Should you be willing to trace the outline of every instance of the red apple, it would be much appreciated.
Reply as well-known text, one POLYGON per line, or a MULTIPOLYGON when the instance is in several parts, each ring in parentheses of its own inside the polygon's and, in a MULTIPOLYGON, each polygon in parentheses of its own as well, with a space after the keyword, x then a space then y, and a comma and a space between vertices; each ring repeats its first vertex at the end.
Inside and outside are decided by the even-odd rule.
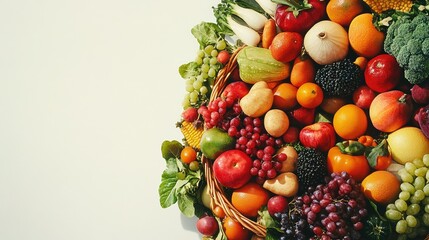
POLYGON ((291 120, 293 123, 299 126, 304 126, 309 125, 313 123, 315 118, 315 110, 314 108, 310 109, 308 108, 300 107, 290 112, 291 120))
POLYGON ((299 135, 299 131, 300 131, 297 127, 291 126, 290 126, 286 132, 287 133, 284 133, 282 137, 285 143, 293 143, 297 141, 298 141, 299 135))
POLYGON ((398 63, 394 57, 388 54, 380 54, 369 60, 364 72, 365 81, 369 88, 377 92, 385 92, 391 90, 397 86, 400 81, 402 77, 402 70, 398 63))
POLYGON ((288 205, 288 201, 286 197, 279 195, 275 195, 270 198, 267 203, 267 209, 270 215, 273 216, 274 216, 275 213, 281 213, 285 211, 287 209, 288 205))
POLYGON ((219 155, 215 160, 213 164, 213 172, 215 177, 221 185, 229 188, 236 189, 241 187, 249 181, 251 177, 250 170, 252 167, 253 163, 251 159, 247 154, 240 150, 232 149, 234 150, 228 150, 219 155))
POLYGON ((299 139, 303 146, 308 147, 315 148, 325 152, 335 145, 336 139, 335 131, 331 123, 327 122, 318 122, 313 124, 306 126, 300 131, 299 139))
POLYGON ((374 91, 366 85, 362 85, 354 91, 353 96, 353 103, 357 106, 363 109, 369 109, 370 105, 372 101, 375 97, 376 96, 376 92, 374 91))
POLYGON ((219 225, 217 221, 214 217, 206 215, 207 216, 204 216, 199 219, 198 220, 196 224, 197 229, 202 235, 207 236, 213 236, 217 233, 219 229, 219 225))
POLYGON ((238 98, 239 99, 243 98, 249 91, 249 87, 245 82, 241 81, 237 81, 235 82, 229 83, 225 88, 223 92, 222 93, 222 97, 233 97, 234 99, 238 98))

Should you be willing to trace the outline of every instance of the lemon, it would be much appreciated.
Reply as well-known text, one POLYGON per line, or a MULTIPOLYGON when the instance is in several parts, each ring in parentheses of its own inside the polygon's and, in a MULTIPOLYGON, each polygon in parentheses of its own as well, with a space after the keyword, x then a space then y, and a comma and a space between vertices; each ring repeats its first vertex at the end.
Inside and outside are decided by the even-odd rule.
POLYGON ((392 154, 392 158, 397 162, 401 164, 405 164, 406 162, 410 162, 417 158, 422 158, 423 155, 429 153, 429 139, 424 136, 423 132, 419 128, 415 127, 403 127, 389 134, 387 140, 392 154))

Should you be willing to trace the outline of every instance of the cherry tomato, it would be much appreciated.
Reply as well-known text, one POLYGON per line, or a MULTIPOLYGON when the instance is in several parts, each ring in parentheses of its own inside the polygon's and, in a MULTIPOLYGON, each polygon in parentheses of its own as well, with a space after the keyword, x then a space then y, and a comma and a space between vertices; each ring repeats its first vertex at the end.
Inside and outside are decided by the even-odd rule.
POLYGON ((189 146, 187 146, 182 149, 180 156, 183 163, 187 163, 188 164, 196 160, 197 155, 196 150, 189 146))

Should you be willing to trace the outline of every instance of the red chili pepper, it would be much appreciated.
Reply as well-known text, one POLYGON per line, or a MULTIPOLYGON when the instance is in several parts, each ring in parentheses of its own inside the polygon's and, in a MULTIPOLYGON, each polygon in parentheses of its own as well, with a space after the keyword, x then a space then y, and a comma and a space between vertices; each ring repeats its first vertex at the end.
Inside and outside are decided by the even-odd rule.
POLYGON ((279 4, 275 16, 276 23, 282 31, 297 32, 304 34, 317 22, 321 20, 325 16, 326 12, 326 1, 322 0, 305 0, 301 1, 297 0, 272 0, 279 4))

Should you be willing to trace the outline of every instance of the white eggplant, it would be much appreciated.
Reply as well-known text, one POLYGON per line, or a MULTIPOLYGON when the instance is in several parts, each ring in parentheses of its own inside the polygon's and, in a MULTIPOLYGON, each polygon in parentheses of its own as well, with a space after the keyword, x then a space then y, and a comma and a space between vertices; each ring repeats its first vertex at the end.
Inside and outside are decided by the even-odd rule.
POLYGON ((266 22, 268 19, 262 14, 252 9, 240 7, 239 5, 235 4, 234 3, 232 13, 237 16, 241 18, 249 27, 257 31, 261 30, 264 26, 266 22))
POLYGON ((274 18, 277 7, 277 3, 275 3, 270 0, 255 0, 261 7, 264 11, 272 17, 274 18))
POLYGON ((230 28, 234 33, 237 37, 239 39, 245 44, 249 46, 256 46, 260 43, 261 38, 258 32, 255 30, 249 27, 243 25, 237 22, 229 15, 228 17, 227 15, 227 21, 230 28))

